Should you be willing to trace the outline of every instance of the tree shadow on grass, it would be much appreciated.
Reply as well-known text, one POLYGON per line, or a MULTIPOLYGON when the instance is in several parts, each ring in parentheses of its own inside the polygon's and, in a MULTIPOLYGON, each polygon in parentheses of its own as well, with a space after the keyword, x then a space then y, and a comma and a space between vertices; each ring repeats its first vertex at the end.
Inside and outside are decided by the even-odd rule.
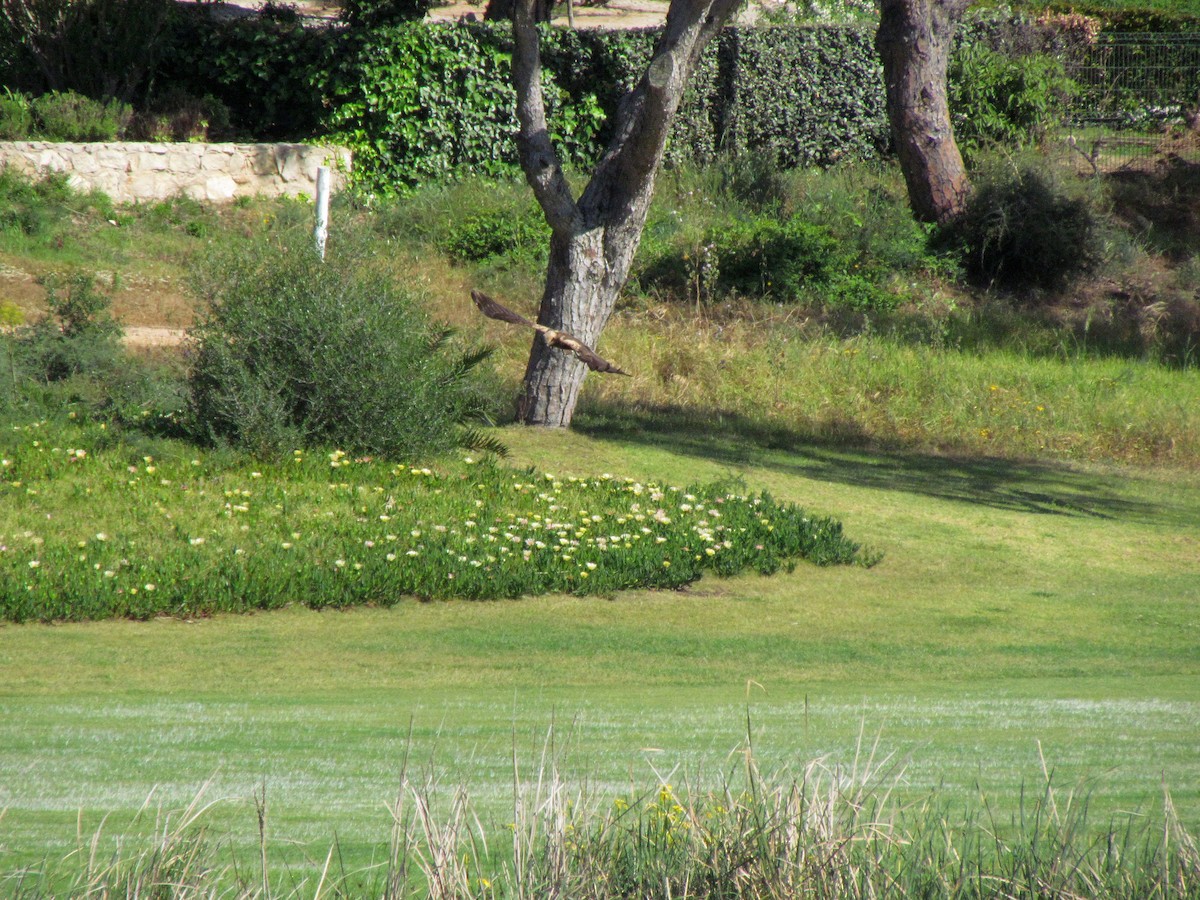
POLYGON ((1057 463, 1015 461, 984 457, 966 458, 915 453, 896 447, 879 449, 877 443, 849 423, 821 434, 755 422, 735 412, 661 406, 632 408, 594 403, 576 416, 572 429, 590 436, 658 447, 733 467, 754 467, 835 483, 916 494, 1021 512, 1135 521, 1159 525, 1194 524, 1198 515, 1195 492, 1187 491, 1188 498, 1172 504, 1131 496, 1136 490, 1136 477, 1116 483, 1102 473, 1082 471, 1057 463))

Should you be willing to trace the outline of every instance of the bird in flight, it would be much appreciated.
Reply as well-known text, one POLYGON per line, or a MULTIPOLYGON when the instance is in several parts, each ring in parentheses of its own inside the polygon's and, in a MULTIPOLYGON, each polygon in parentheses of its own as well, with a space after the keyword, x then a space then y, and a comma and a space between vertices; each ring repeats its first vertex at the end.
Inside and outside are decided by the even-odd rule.
POLYGON ((512 311, 489 296, 477 290, 472 290, 471 296, 478 309, 487 317, 512 324, 532 327, 541 334, 548 345, 571 352, 591 370, 606 373, 625 375, 630 374, 600 356, 592 349, 570 334, 560 332, 530 320, 512 311))

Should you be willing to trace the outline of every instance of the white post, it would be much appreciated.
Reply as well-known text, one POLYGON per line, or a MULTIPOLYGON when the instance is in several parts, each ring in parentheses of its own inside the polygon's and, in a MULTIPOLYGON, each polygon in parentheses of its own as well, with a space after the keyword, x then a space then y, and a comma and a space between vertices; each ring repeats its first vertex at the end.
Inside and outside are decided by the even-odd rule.
POLYGON ((323 262, 325 256, 325 250, 328 233, 329 206, 330 200, 330 168, 326 166, 319 166, 317 175, 316 222, 314 234, 317 251, 323 262))

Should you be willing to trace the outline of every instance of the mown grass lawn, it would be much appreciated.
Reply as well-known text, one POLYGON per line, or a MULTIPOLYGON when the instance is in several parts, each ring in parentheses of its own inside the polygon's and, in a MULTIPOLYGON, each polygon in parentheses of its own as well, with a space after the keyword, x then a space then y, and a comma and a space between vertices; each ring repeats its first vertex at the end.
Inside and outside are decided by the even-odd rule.
POLYGON ((1043 760, 1064 792, 1081 784, 1098 828, 1119 811, 1160 808, 1164 784, 1188 827, 1200 827, 1200 477, 1189 473, 846 452, 805 445, 773 449, 744 440, 626 430, 619 437, 506 430, 515 461, 562 475, 604 473, 682 483, 738 473, 748 485, 843 520, 847 533, 885 555, 875 568, 799 566, 792 574, 703 580, 679 592, 628 591, 609 598, 550 597, 496 602, 403 602, 394 608, 315 612, 303 609, 195 620, 0 626, 0 867, 10 890, 20 869, 61 858, 101 827, 109 837, 152 830, 157 810, 181 809, 210 778, 207 797, 231 799, 211 812, 212 826, 251 857, 259 844, 251 793, 266 786, 268 842, 278 871, 321 864, 336 837, 349 869, 382 859, 391 821, 387 810, 404 764, 430 766, 447 789, 463 783, 495 835, 510 818, 513 752, 526 772, 535 770, 552 728, 564 770, 615 796, 665 780, 702 780, 735 764, 749 727, 759 761, 768 772, 821 757, 850 766, 861 740, 903 769, 901 792, 916 799, 935 791, 954 808, 985 797, 1006 816, 1043 776, 1043 760))

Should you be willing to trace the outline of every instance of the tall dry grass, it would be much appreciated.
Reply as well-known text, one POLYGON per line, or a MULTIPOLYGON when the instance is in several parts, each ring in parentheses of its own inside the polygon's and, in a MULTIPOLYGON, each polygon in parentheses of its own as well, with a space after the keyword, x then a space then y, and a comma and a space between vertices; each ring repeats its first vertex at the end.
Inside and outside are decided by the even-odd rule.
POLYGON ((678 772, 657 773, 651 782, 617 794, 561 772, 552 731, 540 758, 527 771, 514 754, 512 820, 497 827, 480 819, 464 784, 445 784, 434 771, 404 764, 384 862, 350 873, 339 867, 337 845, 302 869, 272 859, 265 792, 255 797, 260 842, 257 866, 208 833, 203 820, 214 804, 199 795, 185 811, 160 815, 152 836, 135 844, 121 841, 108 853, 103 827, 69 856, 42 870, 4 875, 0 891, 13 896, 232 898, 365 896, 443 900, 486 898, 610 900, 614 898, 737 898, 744 900, 795 898, 1060 898, 1064 900, 1181 900, 1200 896, 1200 854, 1194 837, 1182 827, 1166 791, 1161 810, 1135 812, 1102 824, 1088 816, 1088 786, 1060 789, 1044 764, 1044 780, 1023 793, 1011 816, 998 815, 984 790, 969 808, 957 811, 934 794, 915 804, 901 799, 905 767, 860 737, 857 755, 846 766, 813 759, 795 771, 761 772, 749 740, 715 779, 678 772))

